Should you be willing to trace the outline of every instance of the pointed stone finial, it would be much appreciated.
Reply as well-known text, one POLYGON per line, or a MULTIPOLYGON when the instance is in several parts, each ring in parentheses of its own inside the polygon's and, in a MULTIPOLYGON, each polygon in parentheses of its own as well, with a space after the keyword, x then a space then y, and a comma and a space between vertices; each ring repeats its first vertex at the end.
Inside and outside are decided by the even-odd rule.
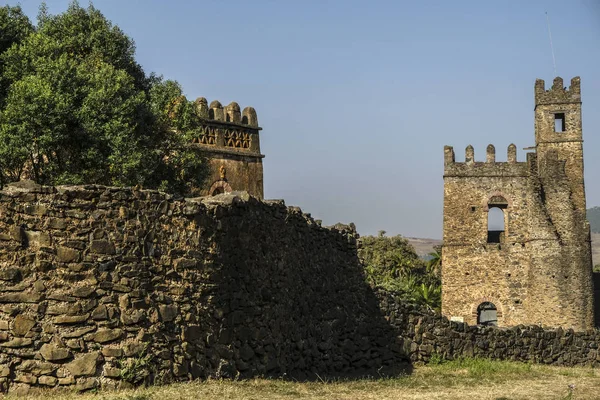
POLYGON ((489 163, 494 163, 495 161, 495 147, 491 144, 490 143, 487 147, 486 152, 486 162, 489 163))
POLYGON ((564 85, 563 80, 561 77, 555 77, 553 83, 552 90, 560 90, 564 89, 564 85))
POLYGON ((511 144, 508 146, 507 155, 507 159, 509 163, 516 163, 517 161, 517 148, 515 144, 511 144))
POLYGON ((466 148, 465 155, 465 162, 468 164, 472 163, 475 161, 474 158, 474 149, 472 145, 468 145, 466 148))
POLYGON ((445 146, 444 149, 444 165, 448 165, 454 163, 455 161, 455 154, 452 146, 445 146))

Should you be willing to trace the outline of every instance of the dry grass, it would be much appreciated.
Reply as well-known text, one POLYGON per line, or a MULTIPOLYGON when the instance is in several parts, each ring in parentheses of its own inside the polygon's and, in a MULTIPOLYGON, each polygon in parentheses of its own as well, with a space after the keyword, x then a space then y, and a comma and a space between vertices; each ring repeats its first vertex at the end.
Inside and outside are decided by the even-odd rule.
MULTIPOLYGON (((71 392, 46 391, 25 398, 32 400, 141 400, 212 399, 272 400, 279 399, 363 400, 410 399, 493 399, 497 400, 520 399, 600 399, 600 370, 588 368, 563 368, 505 362, 493 362, 482 360, 465 360, 434 365, 417 367, 411 375, 390 379, 359 380, 305 383, 262 379, 239 381, 228 381, 214 380, 145 388, 125 391, 78 394, 71 392), (575 385, 572 390, 568 385, 575 385)), ((5 399, 17 399, 9 395, 5 399)))

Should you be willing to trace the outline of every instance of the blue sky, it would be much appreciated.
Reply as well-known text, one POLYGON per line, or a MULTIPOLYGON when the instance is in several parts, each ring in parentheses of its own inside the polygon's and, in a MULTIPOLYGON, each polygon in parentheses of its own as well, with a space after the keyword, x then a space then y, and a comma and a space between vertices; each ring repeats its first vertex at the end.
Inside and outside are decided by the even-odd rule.
MULTIPOLYGON (((265 197, 285 199, 288 205, 296 205, 328 224, 354 221, 360 234, 374 234, 380 229, 409 236, 440 238, 442 229, 443 171, 443 145, 453 145, 460 161, 468 144, 475 146, 476 159, 484 161, 486 144, 495 144, 499 160, 506 160, 505 149, 513 141, 518 147, 520 161, 525 159, 523 148, 533 145, 533 88, 536 77, 551 83, 554 73, 545 15, 548 11, 556 57, 557 73, 567 81, 578 74, 582 81, 584 143, 588 206, 600 205, 600 0, 550 1, 316 1, 267 1, 97 0, 93 4, 137 43, 137 58, 147 72, 156 72, 181 83, 189 99, 198 97, 255 106, 262 127, 261 146, 264 155, 265 197)), ((35 21, 40 0, 20 0, 24 11, 35 21)), ((64 12, 69 1, 47 0, 50 13, 64 12)))

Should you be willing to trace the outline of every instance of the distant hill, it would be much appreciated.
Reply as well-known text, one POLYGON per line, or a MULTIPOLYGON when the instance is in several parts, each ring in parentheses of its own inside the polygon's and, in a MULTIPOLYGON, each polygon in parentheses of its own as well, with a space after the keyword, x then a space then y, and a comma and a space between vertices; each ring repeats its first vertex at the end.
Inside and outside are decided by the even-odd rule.
POLYGON ((405 237, 414 248, 416 253, 419 257, 427 260, 430 258, 429 253, 434 252, 434 247, 442 244, 442 240, 419 238, 405 237))
POLYGON ((591 231, 596 233, 600 233, 600 207, 594 207, 587 210, 587 218, 590 223, 591 229, 591 231))

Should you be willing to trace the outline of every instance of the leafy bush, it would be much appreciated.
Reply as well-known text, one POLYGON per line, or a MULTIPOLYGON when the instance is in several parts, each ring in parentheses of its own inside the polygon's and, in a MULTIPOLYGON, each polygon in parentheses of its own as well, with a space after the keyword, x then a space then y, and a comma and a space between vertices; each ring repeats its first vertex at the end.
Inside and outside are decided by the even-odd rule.
POLYGON ((390 237, 385 236, 385 232, 381 231, 378 236, 365 236, 360 239, 358 254, 364 269, 367 282, 373 287, 378 287, 396 294, 407 300, 427 307, 438 312, 441 306, 441 284, 439 272, 439 262, 433 258, 427 263, 420 259, 412 246, 406 239, 399 235, 390 237))

